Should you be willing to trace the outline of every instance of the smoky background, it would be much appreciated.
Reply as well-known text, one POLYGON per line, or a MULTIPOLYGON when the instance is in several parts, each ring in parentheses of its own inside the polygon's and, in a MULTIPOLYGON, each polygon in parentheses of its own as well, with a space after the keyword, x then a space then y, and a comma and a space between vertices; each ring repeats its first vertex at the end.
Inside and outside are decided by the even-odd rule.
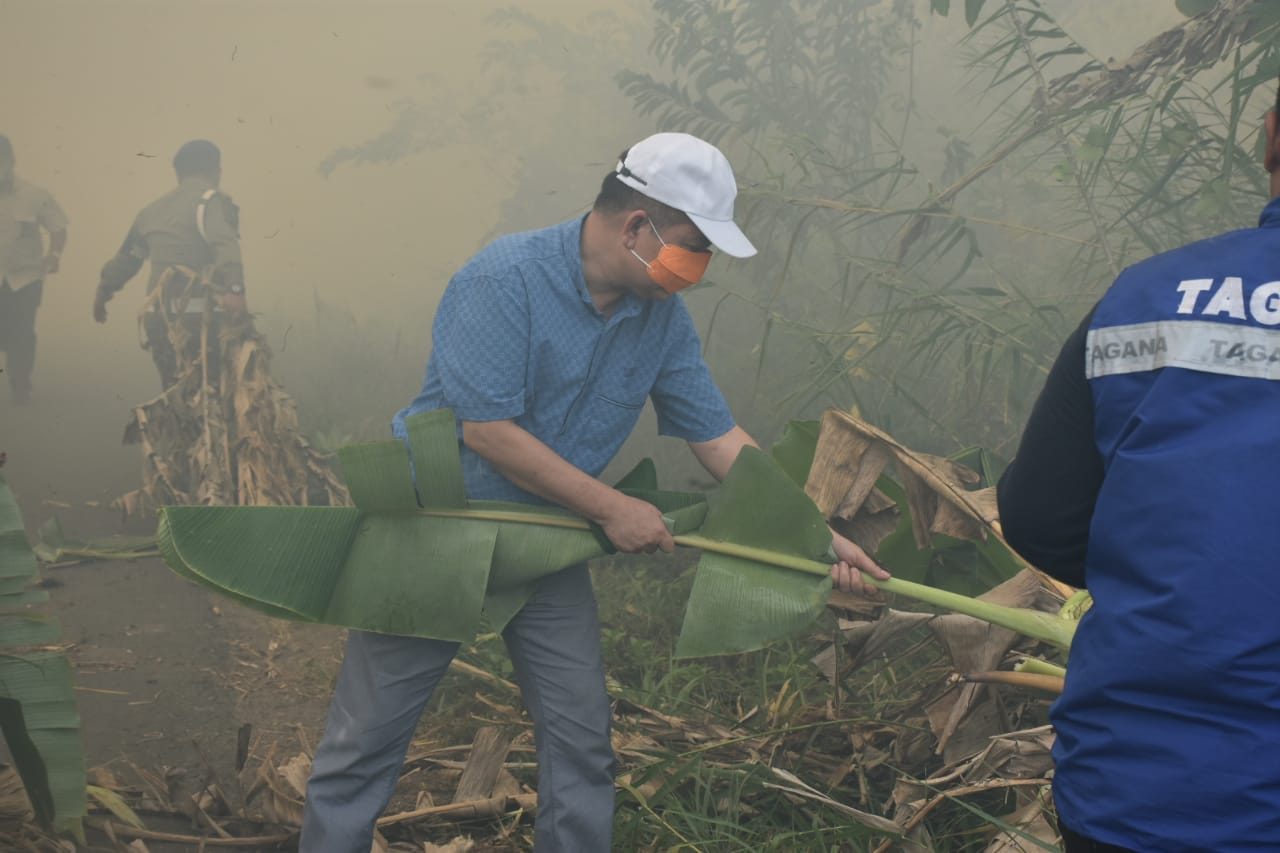
MULTIPOLYGON (((977 442, 1008 455, 1058 345, 1110 278, 1111 267, 1155 249, 1134 240, 1099 254, 1095 229, 1068 199, 1073 181, 1054 172, 1057 138, 985 177, 962 217, 942 217, 927 229, 910 218, 1011 134, 1024 103, 983 70, 981 59, 1000 39, 956 15, 932 14, 929 0, 616 4, 595 0, 435 2, 6 2, 0 8, 0 128, 15 144, 18 174, 54 193, 72 221, 61 271, 46 281, 32 406, 17 408, 0 400, 0 446, 10 454, 6 474, 24 500, 108 501, 138 480, 137 450, 119 443, 131 407, 159 391, 149 356, 139 348, 135 314, 146 288, 141 274, 112 302, 107 326, 94 325, 89 311, 100 265, 116 251, 138 209, 173 185, 172 154, 188 138, 210 138, 223 149, 223 187, 239 205, 249 303, 274 352, 273 372, 296 399, 305 434, 321 447, 387 436, 390 417, 418 391, 430 347, 431 316, 452 271, 500 233, 550 224, 584 212, 620 149, 657 130, 684 130, 709 136, 727 152, 743 185, 740 219, 763 253, 751 261, 714 260, 707 285, 686 294, 715 374, 742 424, 765 443, 778 438, 788 420, 817 417, 827 405, 851 408, 917 446, 939 453, 977 442), (1009 326, 980 289, 1004 294, 998 305, 1042 320, 1009 326), (947 302, 958 309, 930 325, 921 320, 947 302), (952 345, 928 349, 961 328, 952 345)), ((1183 19, 1171 1, 1063 0, 1039 3, 1087 54, 1106 62, 1183 19)), ((649 412, 610 473, 620 473, 642 455, 657 455, 664 486, 682 488, 707 482, 682 446, 657 440, 649 412)), ((1199 227, 1206 229, 1246 211, 1211 211, 1199 227)), ((1043 65, 1049 77, 1075 60, 1067 56, 1043 65)), ((1070 130, 1070 145, 1085 145, 1088 127, 1070 130)))

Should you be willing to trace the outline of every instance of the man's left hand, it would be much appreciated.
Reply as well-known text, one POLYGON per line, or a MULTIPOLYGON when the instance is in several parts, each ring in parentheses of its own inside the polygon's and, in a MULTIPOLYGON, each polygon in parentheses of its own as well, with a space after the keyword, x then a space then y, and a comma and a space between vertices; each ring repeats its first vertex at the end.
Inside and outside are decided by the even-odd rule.
POLYGON ((891 577, 890 573, 881 567, 858 546, 848 539, 833 530, 832 548, 839 561, 831 566, 831 575, 835 586, 838 590, 876 600, 880 599, 881 592, 864 577, 863 573, 875 579, 884 580, 891 577))
POLYGON ((44 274, 52 274, 58 272, 60 264, 60 255, 53 253, 45 254, 43 261, 44 274))

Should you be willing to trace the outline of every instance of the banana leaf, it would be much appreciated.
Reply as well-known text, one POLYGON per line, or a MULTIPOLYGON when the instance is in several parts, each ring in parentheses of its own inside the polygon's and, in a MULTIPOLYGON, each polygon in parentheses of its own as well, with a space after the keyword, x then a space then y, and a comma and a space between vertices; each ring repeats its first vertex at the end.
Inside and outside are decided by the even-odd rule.
POLYGON ((819 421, 790 421, 785 428, 783 435, 770 449, 770 455, 795 483, 803 487, 807 480, 815 456, 820 425, 819 421))
MULTIPOLYGON (((280 617, 387 633, 459 641, 469 641, 479 628, 482 611, 498 631, 525 602, 537 580, 567 566, 608 553, 608 543, 601 532, 577 516, 556 508, 492 501, 469 501, 465 495, 453 413, 440 409, 408 420, 409 447, 399 440, 350 445, 338 451, 354 507, 166 507, 161 510, 157 540, 165 560, 178 573, 249 606, 280 617)), ((656 477, 642 470, 629 477, 629 494, 649 500, 665 512, 675 533, 696 527, 706 510, 701 496, 657 491, 656 477)))
POLYGON ((1000 539, 992 537, 979 541, 968 540, 937 533, 931 534, 928 547, 921 549, 916 544, 910 507, 904 489, 886 474, 877 479, 877 488, 897 503, 900 515, 896 529, 881 542, 875 554, 877 561, 889 568, 897 578, 971 596, 976 596, 1013 577, 1023 568, 1022 563, 1000 539))
MULTIPOLYGON (((573 563, 604 555, 611 550, 602 533, 583 519, 556 508, 466 499, 454 415, 446 409, 410 417, 407 442, 391 441, 352 445, 338 451, 354 507, 163 507, 157 537, 163 558, 176 572, 246 605, 275 616, 381 632, 465 642, 475 637, 483 613, 497 631, 518 611, 539 579, 573 563)), ((804 630, 821 612, 828 594, 830 534, 820 513, 798 485, 796 459, 804 459, 802 433, 785 456, 787 468, 754 447, 744 450, 719 489, 709 496, 659 490, 651 463, 643 463, 619 484, 626 492, 655 504, 664 514, 677 544, 703 550, 677 651, 682 656, 737 653, 804 630)), ((894 579, 880 586, 985 618, 993 605, 894 579)), ((1024 624, 1064 642, 1057 625, 1042 625, 1037 614, 1017 610, 992 620, 1021 631, 1024 624)))
POLYGON ((27 542, 19 508, 5 480, 0 475, 0 729, 40 825, 81 835, 81 821, 86 813, 86 776, 82 741, 72 684, 72 669, 64 654, 57 650, 31 647, 53 644, 61 633, 55 620, 29 610, 32 605, 48 598, 43 590, 29 589, 37 570, 36 558, 27 542))
POLYGON ((682 537, 682 543, 703 549, 675 653, 678 658, 753 650, 800 633, 823 613, 832 585, 825 561, 832 542, 824 517, 791 474, 762 451, 746 447, 717 491, 711 494, 706 518, 697 535, 682 537), (780 555, 819 566, 819 572, 778 565, 780 555))

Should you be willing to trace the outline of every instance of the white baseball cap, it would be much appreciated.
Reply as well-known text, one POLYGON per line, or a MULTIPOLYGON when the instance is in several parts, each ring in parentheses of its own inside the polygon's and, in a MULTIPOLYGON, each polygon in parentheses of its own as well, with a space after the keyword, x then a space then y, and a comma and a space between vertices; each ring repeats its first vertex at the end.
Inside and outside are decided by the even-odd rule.
POLYGON ((689 134, 665 132, 652 135, 632 146, 618 163, 616 173, 619 180, 644 195, 685 213, 715 247, 731 256, 745 258, 756 254, 757 250, 733 220, 733 208, 737 190, 737 183, 727 158, 715 146, 689 134))

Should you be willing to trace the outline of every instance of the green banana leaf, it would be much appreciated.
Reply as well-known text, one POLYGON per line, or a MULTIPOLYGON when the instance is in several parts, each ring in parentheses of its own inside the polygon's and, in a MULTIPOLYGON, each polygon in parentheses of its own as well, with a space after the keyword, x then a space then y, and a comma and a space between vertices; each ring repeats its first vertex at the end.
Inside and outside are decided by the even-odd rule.
MULTIPOLYGON (((408 420, 409 449, 399 440, 345 446, 338 452, 355 507, 167 507, 161 510, 157 540, 166 562, 178 573, 249 606, 280 617, 403 635, 467 642, 476 634, 483 611, 498 631, 525 602, 537 580, 567 566, 605 554, 610 550, 603 534, 582 519, 558 508, 465 499, 453 412, 439 409, 408 420)), ((656 475, 642 469, 627 477, 628 492, 658 505, 678 533, 697 526, 706 510, 701 496, 656 491, 656 475)))
POLYGON ((1011 578, 1023 569, 1023 565, 1002 541, 994 537, 977 542, 936 533, 931 534, 929 548, 917 548, 909 504, 904 488, 888 476, 883 474, 877 481, 877 488, 897 504, 899 513, 898 523, 894 531, 881 542, 875 554, 876 561, 892 570, 895 577, 936 588, 971 596, 976 596, 1011 578))
POLYGON ((29 611, 31 605, 47 599, 45 591, 28 588, 36 576, 37 561, 26 539, 20 511, 8 484, 0 476, 0 728, 39 822, 44 826, 81 835, 81 821, 86 813, 86 774, 80 726, 73 691, 71 666, 61 651, 29 648, 56 643, 60 630, 55 620, 29 611))
POLYGON ((783 436, 770 449, 770 454, 778 464, 797 485, 804 487, 815 457, 820 426, 820 422, 815 420, 789 422, 784 430, 783 436))
POLYGON ((833 541, 824 517, 788 472, 760 450, 746 447, 717 491, 710 495, 707 516, 696 537, 684 537, 682 543, 703 549, 675 653, 678 658, 756 650, 770 643, 798 635, 822 614, 833 586, 824 561, 833 541), (774 564, 780 554, 818 564, 821 574, 774 564), (738 546, 732 555, 720 550, 727 545, 738 546))
MULTIPOLYGON (((453 413, 440 409, 408 419, 408 443, 392 441, 352 445, 338 451, 355 507, 167 507, 161 510, 157 540, 165 561, 178 573, 242 603, 275 616, 381 632, 465 642, 475 637, 483 613, 497 631, 518 611, 539 579, 571 564, 610 553, 610 545, 598 528, 559 508, 466 499, 453 413)), ((682 656, 738 653, 805 630, 821 612, 830 590, 829 569, 830 534, 821 515, 799 485, 805 435, 802 429, 781 456, 783 464, 755 448, 745 449, 719 488, 709 496, 658 490, 652 463, 643 463, 619 484, 627 493, 651 502, 663 512, 677 544, 703 550, 677 651, 682 656)), ((895 579, 878 584, 889 590, 936 602, 961 612, 991 610, 994 606, 895 579)), ((1047 631, 1035 614, 1004 607, 1003 625, 1047 631)))

